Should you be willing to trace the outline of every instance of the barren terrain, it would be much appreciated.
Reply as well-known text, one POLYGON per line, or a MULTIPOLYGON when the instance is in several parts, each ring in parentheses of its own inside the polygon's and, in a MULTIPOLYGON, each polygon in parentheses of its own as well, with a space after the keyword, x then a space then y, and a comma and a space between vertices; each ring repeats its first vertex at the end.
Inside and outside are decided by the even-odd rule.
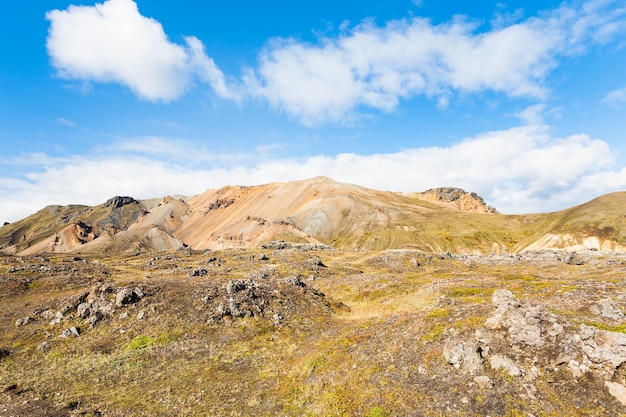
POLYGON ((275 242, 258 248, 211 251, 183 250, 127 256, 54 254, 0 258, 0 352, 0 415, 185 416, 442 416, 561 416, 565 415, 614 416, 626 414, 625 376, 622 365, 626 360, 625 290, 626 254, 596 251, 543 251, 514 255, 470 256, 412 250, 344 251, 318 245, 275 242))

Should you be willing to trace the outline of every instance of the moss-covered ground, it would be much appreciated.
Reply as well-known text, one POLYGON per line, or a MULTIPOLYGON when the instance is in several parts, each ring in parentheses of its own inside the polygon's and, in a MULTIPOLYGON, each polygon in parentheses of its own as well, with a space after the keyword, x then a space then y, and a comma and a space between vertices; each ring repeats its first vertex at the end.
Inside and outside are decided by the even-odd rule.
POLYGON ((607 393, 600 382, 576 380, 558 368, 549 379, 537 381, 535 398, 529 397, 521 384, 499 371, 485 370, 495 383, 493 389, 480 388, 445 362, 441 349, 450 334, 473 334, 492 311, 491 295, 497 288, 506 288, 525 301, 539 303, 569 320, 623 332, 624 323, 608 323, 590 313, 589 303, 606 297, 616 298, 626 290, 624 258, 598 254, 592 263, 538 262, 502 257, 464 258, 413 251, 360 252, 331 250, 301 251, 296 249, 268 250, 253 249, 212 252, 179 251, 170 253, 103 257, 67 255, 0 258, 0 374, 0 389, 18 386, 23 394, 15 401, 44 399, 53 409, 68 415, 119 416, 529 416, 619 415, 626 410, 607 393), (294 276, 323 294, 324 304, 306 304, 314 298, 287 299, 300 293, 285 293, 276 303, 283 313, 280 323, 270 314, 212 319, 213 307, 204 300, 208 288, 222 288, 231 280, 255 278, 261 270, 268 282, 294 276), (104 285, 141 287, 147 295, 133 305, 119 308, 92 328, 71 309, 54 325, 40 313, 46 310, 62 312, 68 301, 93 288, 104 285), (80 330, 80 337, 60 338, 61 330, 74 326, 80 330), (16 327, 16 320, 30 316, 32 321, 16 327), (193 274, 201 267, 207 274, 193 274))

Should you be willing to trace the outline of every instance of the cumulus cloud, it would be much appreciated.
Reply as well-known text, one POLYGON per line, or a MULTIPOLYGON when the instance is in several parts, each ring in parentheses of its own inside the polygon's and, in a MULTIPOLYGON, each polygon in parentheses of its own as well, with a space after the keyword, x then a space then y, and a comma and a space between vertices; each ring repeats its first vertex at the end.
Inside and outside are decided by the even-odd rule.
MULTIPOLYGON (((397 153, 320 155, 302 158, 267 159, 254 155, 212 155, 202 162, 175 152, 164 160, 159 156, 169 151, 168 139, 150 138, 127 140, 125 148, 112 147, 85 157, 52 158, 43 154, 26 155, 14 160, 2 160, 6 166, 15 166, 16 171, 30 167, 22 177, 0 177, 0 193, 4 196, 0 210, 0 221, 13 221, 31 214, 49 204, 100 204, 115 195, 130 195, 136 198, 152 198, 170 194, 195 195, 207 189, 232 184, 250 185, 293 180, 325 175, 339 181, 357 184, 376 189, 395 191, 419 191, 442 186, 454 186, 478 193, 503 213, 523 213, 558 210, 584 202, 604 193, 626 188, 626 169, 616 170, 614 153, 606 142, 581 134, 561 138, 553 137, 547 126, 525 126, 505 130, 487 132, 446 147, 430 147, 407 149, 397 153)), ((202 145, 184 142, 188 155, 203 154, 205 150, 202 145)))
POLYGON ((626 11, 622 8, 609 8, 615 1, 590 1, 577 8, 565 5, 524 21, 496 27, 481 32, 476 23, 460 18, 436 26, 424 17, 392 21, 381 27, 369 22, 363 23, 337 37, 323 37, 314 44, 288 39, 274 40, 260 55, 259 66, 254 75, 258 94, 267 99, 270 104, 310 124, 328 121, 337 121, 360 105, 387 111, 394 109, 402 99, 420 95, 434 98, 439 105, 445 107, 453 94, 492 91, 514 97, 543 98, 546 94, 545 79, 563 57, 584 52, 591 44, 610 41, 623 26, 626 11))
POLYGON ((591 0, 576 6, 564 4, 558 8, 521 21, 502 21, 485 30, 476 22, 459 17, 437 25, 422 17, 390 21, 380 27, 368 20, 351 29, 343 26, 339 34, 322 36, 313 44, 294 39, 272 39, 259 55, 256 67, 247 68, 239 81, 226 77, 207 53, 201 41, 193 36, 184 38, 185 46, 170 42, 159 22, 141 15, 133 0, 108 0, 92 7, 71 5, 67 10, 55 10, 46 14, 51 23, 47 46, 52 62, 61 76, 73 79, 124 84, 140 96, 150 100, 172 100, 180 97, 195 79, 208 84, 219 97, 230 100, 259 99, 307 124, 344 121, 353 118, 362 107, 386 111, 394 110, 401 101, 419 95, 432 98, 439 107, 447 107, 456 94, 490 91, 513 97, 543 98, 547 93, 545 79, 565 56, 584 53, 591 44, 608 42, 624 29, 625 9, 615 0, 591 0))
POLYGON ((185 38, 186 45, 179 45, 170 41, 159 22, 141 15, 135 2, 131 0, 109 0, 94 6, 69 6, 67 10, 52 10, 45 15, 50 22, 47 47, 52 63, 62 78, 99 82, 115 82, 125 85, 142 98, 154 101, 167 101, 176 99, 184 93, 201 66, 204 81, 208 82, 218 93, 223 92, 224 77, 204 51, 197 39, 193 37, 185 38))

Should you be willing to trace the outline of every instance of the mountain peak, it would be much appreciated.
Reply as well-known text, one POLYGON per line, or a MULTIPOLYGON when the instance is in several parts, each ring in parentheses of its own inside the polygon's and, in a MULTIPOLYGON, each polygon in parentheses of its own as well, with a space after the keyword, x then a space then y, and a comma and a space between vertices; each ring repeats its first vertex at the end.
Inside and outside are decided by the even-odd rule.
POLYGON ((112 207, 113 208, 119 208, 125 205, 131 204, 134 203, 140 203, 132 197, 124 196, 116 196, 106 201, 103 205, 104 208, 112 207))
POLYGON ((480 213, 497 213, 496 209, 486 204, 483 198, 474 192, 468 192, 461 188, 455 187, 440 187, 427 190, 422 194, 426 200, 438 203, 441 203, 450 207, 454 207, 463 212, 480 213))

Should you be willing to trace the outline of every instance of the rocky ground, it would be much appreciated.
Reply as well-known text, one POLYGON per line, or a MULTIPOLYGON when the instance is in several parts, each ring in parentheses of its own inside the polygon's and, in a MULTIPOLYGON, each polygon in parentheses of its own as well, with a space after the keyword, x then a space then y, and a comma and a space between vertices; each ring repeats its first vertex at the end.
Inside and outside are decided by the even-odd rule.
POLYGON ((131 256, 56 255, 0 258, 0 416, 176 416, 180 415, 259 416, 486 416, 626 416, 626 339, 625 294, 626 255, 596 251, 574 252, 542 251, 516 255, 472 256, 400 250, 377 252, 339 251, 320 245, 277 242, 255 250, 181 251, 131 256))

